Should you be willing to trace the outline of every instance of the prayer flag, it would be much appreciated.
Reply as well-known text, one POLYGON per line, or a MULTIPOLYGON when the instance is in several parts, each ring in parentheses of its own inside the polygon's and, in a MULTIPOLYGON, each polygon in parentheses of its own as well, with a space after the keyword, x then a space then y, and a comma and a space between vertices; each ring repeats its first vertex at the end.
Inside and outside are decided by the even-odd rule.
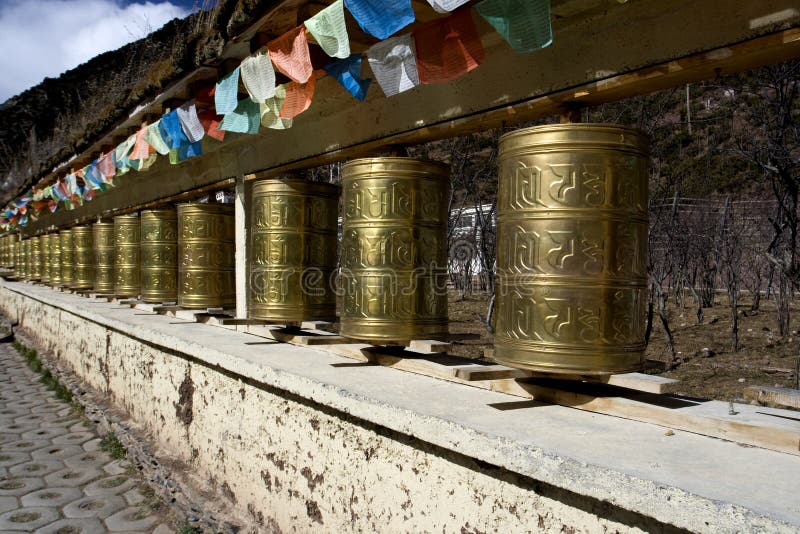
POLYGON ((158 154, 164 155, 169 152, 169 148, 162 136, 160 130, 160 125, 161 119, 147 126, 147 130, 144 135, 144 139, 158 154))
POLYGON ((216 113, 223 115, 229 113, 235 110, 237 106, 238 91, 238 87, 240 72, 240 67, 237 67, 236 69, 224 77, 216 84, 214 97, 215 101, 216 113))
POLYGON ((225 115, 220 125, 219 129, 231 132, 257 134, 259 130, 260 117, 259 108, 259 104, 248 97, 241 99, 234 111, 225 115))
POLYGON ((387 97, 402 93, 420 84, 413 41, 410 34, 388 39, 373 46, 366 52, 369 64, 378 83, 387 97))
POLYGON ((294 81, 300 83, 306 83, 312 75, 313 71, 307 39, 304 26, 300 26, 269 42, 267 46, 270 57, 278 70, 294 81))
POLYGON ((265 50, 260 50, 259 52, 246 58, 241 64, 241 75, 243 83, 251 99, 256 102, 261 103, 274 96, 275 86, 275 72, 269 55, 265 50))
POLYGON ((361 79, 361 67, 362 59, 360 54, 354 54, 348 58, 335 62, 324 67, 325 71, 333 77, 352 95, 357 99, 361 101, 365 100, 367 91, 372 79, 361 79))
POLYGON ((260 105, 261 124, 265 127, 273 129, 286 129, 291 128, 293 122, 292 119, 280 118, 280 112, 286 97, 286 85, 281 85, 276 88, 275 96, 264 103, 260 105))
POLYGON ((316 76, 312 74, 307 83, 303 84, 292 82, 285 84, 286 96, 280 111, 279 118, 288 119, 292 119, 306 110, 310 107, 314 95, 316 80, 316 76))
POLYGON ((434 10, 440 13, 445 13, 453 11, 462 5, 468 2, 470 0, 427 0, 434 10))
POLYGON ((330 56, 344 59, 350 55, 349 40, 344 12, 344 0, 336 0, 335 2, 307 20, 304 24, 321 48, 330 56))
POLYGON ((464 8, 456 11, 448 17, 432 21, 416 29, 413 33, 420 81, 425 84, 447 82, 455 79, 478 67, 486 56, 470 9, 464 8))
POLYGON ((415 20, 414 12, 410 0, 345 0, 345 5, 364 31, 382 40, 389 37, 415 20))
POLYGON ((203 138, 205 133, 202 125, 198 117, 195 100, 191 100, 186 102, 176 110, 179 121, 186 137, 191 144, 199 141, 203 138))
POLYGON ((550 0, 485 0, 475 5, 475 8, 482 17, 493 26, 516 52, 530 52, 549 46, 553 40, 550 9, 550 0))

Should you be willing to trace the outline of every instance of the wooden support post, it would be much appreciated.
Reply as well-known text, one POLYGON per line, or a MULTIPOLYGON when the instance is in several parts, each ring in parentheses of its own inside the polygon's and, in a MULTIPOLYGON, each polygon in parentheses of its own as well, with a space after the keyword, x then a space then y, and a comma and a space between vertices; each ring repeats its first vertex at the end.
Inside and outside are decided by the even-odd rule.
POLYGON ((247 290, 248 286, 247 273, 247 252, 246 201, 246 183, 243 175, 236 178, 235 190, 234 211, 235 239, 235 279, 236 301, 236 318, 247 318, 247 290))

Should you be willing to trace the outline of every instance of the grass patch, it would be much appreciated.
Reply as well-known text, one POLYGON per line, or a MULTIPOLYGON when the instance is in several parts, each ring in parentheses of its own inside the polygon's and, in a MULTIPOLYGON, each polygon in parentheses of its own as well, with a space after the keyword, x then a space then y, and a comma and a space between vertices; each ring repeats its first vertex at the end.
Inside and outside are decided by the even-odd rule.
POLYGON ((197 527, 189 525, 188 521, 184 520, 184 521, 181 525, 178 530, 178 534, 202 534, 202 530, 197 527))
MULTIPOLYGON (((38 352, 34 349, 30 349, 18 341, 14 341, 13 345, 16 350, 24 357, 29 368, 35 372, 41 375, 40 380, 47 388, 55 393, 57 398, 68 403, 72 403, 74 408, 73 396, 67 387, 60 383, 56 377, 47 369, 43 366, 41 361, 38 357, 38 352)), ((83 411, 81 407, 80 411, 83 411)))
POLYGON ((136 520, 142 519, 158 512, 163 507, 163 502, 159 495, 148 484, 143 484, 139 489, 139 491, 144 498, 143 502, 140 505, 135 515, 136 520))
POLYGON ((116 435, 114 432, 107 434, 101 439, 100 448, 109 454, 113 459, 120 460, 126 458, 127 454, 127 451, 116 435))

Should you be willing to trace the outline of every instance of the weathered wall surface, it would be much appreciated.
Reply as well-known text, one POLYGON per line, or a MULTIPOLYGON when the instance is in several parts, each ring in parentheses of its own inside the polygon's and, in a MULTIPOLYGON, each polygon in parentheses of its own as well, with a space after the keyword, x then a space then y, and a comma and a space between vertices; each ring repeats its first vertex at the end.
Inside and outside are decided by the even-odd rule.
MULTIPOLYGON (((642 486, 641 479, 620 471, 618 481, 607 470, 533 447, 520 447, 528 454, 523 460, 543 466, 553 466, 561 475, 545 481, 458 451, 471 448, 469 433, 450 448, 419 438, 433 423, 427 418, 401 411, 385 426, 374 422, 390 403, 368 405, 361 415, 356 408, 336 409, 325 403, 330 390, 311 384, 303 395, 274 386, 276 376, 290 380, 280 366, 280 357, 296 363, 306 359, 314 366, 330 365, 313 351, 267 342, 263 339, 165 317, 137 317, 140 312, 24 284, 0 283, 0 310, 61 365, 72 369, 93 389, 105 393, 110 404, 125 412, 140 432, 154 440, 158 456, 183 473, 206 498, 219 500, 236 519, 254 531, 313 532, 369 531, 390 532, 663 531, 682 527, 700 531, 763 529, 788 532, 796 528, 782 518, 769 517, 724 500, 710 500, 670 486, 678 480, 671 474, 642 486), (278 363, 257 375, 242 358, 239 369, 218 358, 219 347, 246 343, 246 350, 272 354, 278 363), (176 332, 197 332, 182 341, 165 337, 156 343, 152 328, 145 334, 146 318, 176 332), (609 483, 602 500, 586 491, 609 483), (217 342, 213 345, 204 336, 208 331, 217 342), (120 316, 130 322, 123 330, 120 316)), ((722 443, 744 470, 767 459, 783 474, 800 466, 798 458, 711 440, 714 447, 722 443)), ((705 438, 677 433, 671 443, 679 450, 694 446, 694 464, 701 474, 698 489, 717 477, 712 459, 723 454, 712 449, 703 457, 705 438)), ((612 450, 648 447, 653 438, 644 433, 635 436, 628 428, 647 429, 647 425, 609 418, 623 430, 612 450)), ((605 420, 591 416, 578 441, 586 450, 603 449, 605 420)), ((421 378, 388 369, 375 370, 393 377, 394 396, 415 396, 414 383, 421 378)), ((574 433, 568 410, 551 425, 538 423, 544 437, 561 425, 565 433, 574 433)), ((671 461, 668 454, 653 449, 651 458, 665 466, 671 461)), ((766 472, 774 487, 792 486, 778 474, 766 472)), ((498 458, 521 444, 498 442, 498 458)), ((455 423, 437 428, 440 435, 462 432, 455 423)), ((335 392, 363 405, 367 400, 339 388, 335 392)), ((783 493, 763 496, 780 508, 783 493)), ((800 515, 796 503, 786 507, 787 518, 800 515)), ((458 415, 463 403, 455 398, 450 411, 458 415)), ((739 480, 764 481, 747 471, 739 480)), ((730 490, 722 479, 720 492, 730 490)), ((484 438, 474 433, 475 444, 484 438)))
POLYGON ((475 461, 321 407, 311 402, 225 374, 175 353, 169 353, 37 301, 3 291, 0 309, 11 318, 16 317, 25 333, 94 388, 107 393, 110 403, 126 412, 132 421, 157 440, 160 455, 186 465, 196 484, 226 497, 239 517, 246 517, 257 530, 293 532, 389 531, 500 532, 545 531, 622 531, 659 526, 658 522, 626 513, 592 509, 593 505, 577 496, 475 461))

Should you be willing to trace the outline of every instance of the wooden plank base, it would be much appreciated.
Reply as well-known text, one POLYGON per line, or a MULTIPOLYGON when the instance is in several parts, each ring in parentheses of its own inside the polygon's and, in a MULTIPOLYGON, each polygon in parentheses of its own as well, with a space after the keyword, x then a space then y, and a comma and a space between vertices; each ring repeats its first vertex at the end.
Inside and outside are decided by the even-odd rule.
MULTIPOLYGON (((637 373, 630 373, 600 377, 535 373, 458 357, 442 353, 420 352, 408 347, 381 347, 358 342, 321 330, 287 328, 283 325, 254 324, 253 320, 219 319, 216 325, 237 330, 279 342, 308 346, 368 364, 380 365, 532 400, 654 424, 665 428, 686 431, 800 456, 800 417, 789 411, 699 399, 694 399, 665 394, 677 384, 675 380, 637 373)), ((519 408, 519 402, 508 402, 493 407, 503 410, 519 408)))
MULTIPOLYGON (((763 405, 783 407, 791 408, 800 410, 800 390, 794 389, 764 386, 749 386, 744 389, 744 399, 751 400, 763 405)), ((797 418, 800 419, 800 413, 797 418)))

